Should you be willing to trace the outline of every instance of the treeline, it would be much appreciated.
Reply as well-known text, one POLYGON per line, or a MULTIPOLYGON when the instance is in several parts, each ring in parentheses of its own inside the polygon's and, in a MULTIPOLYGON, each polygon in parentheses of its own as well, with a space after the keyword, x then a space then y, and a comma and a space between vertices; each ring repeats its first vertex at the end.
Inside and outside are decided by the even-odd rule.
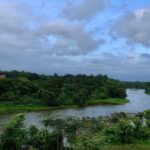
POLYGON ((91 75, 90 76, 84 75, 78 74, 80 75, 73 75, 69 74, 62 76, 60 76, 56 74, 50 76, 35 74, 37 73, 24 72, 12 71, 8 72, 1 72, 6 75, 6 78, 0 80, 0 102, 12 102, 18 104, 45 104, 50 106, 69 105, 77 105, 82 106, 86 104, 88 100, 95 99, 120 98, 125 98, 126 96, 126 91, 124 85, 118 81, 109 78, 105 75, 99 75, 95 76, 91 75))
POLYGON ((105 150, 106 146, 110 150, 113 145, 121 145, 122 147, 126 144, 134 144, 131 149, 135 148, 135 145, 141 143, 146 145, 150 143, 150 110, 145 111, 145 112, 134 115, 128 115, 122 112, 120 113, 114 114, 110 117, 88 118, 79 119, 69 118, 63 120, 59 119, 53 119, 49 118, 42 121, 43 125, 42 129, 36 128, 38 127, 32 126, 26 128, 23 123, 24 119, 24 114, 19 114, 8 123, 4 129, 2 134, 0 136, 0 150, 105 150))
POLYGON ((147 86, 148 82, 143 82, 137 81, 133 82, 129 81, 125 81, 121 83, 125 85, 124 86, 127 88, 136 89, 145 89, 147 86))
POLYGON ((137 89, 144 89, 145 91, 145 93, 150 94, 150 82, 138 82, 140 81, 133 82, 129 82, 125 81, 127 82, 122 82, 122 83, 126 88, 137 89))
POLYGON ((150 82, 146 84, 145 92, 148 94, 150 94, 150 82))

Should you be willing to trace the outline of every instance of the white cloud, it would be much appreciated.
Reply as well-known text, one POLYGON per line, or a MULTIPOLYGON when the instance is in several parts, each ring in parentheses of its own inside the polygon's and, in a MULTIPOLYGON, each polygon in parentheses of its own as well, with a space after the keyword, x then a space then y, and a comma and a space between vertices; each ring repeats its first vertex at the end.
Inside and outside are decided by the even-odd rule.
POLYGON ((41 32, 45 35, 50 35, 55 37, 56 39, 56 40, 53 44, 51 49, 55 51, 54 52, 55 54, 64 55, 75 55, 86 54, 95 50, 102 44, 105 42, 102 40, 95 40, 92 36, 91 34, 86 31, 85 32, 84 26, 83 26, 79 24, 67 24, 61 21, 53 21, 55 22, 50 22, 42 27, 40 30, 40 34, 41 32))
POLYGON ((139 9, 133 12, 129 12, 123 16, 118 19, 115 24, 112 30, 118 37, 118 35, 124 38, 126 38, 127 42, 130 43, 141 44, 146 47, 150 47, 150 29, 149 31, 150 23, 150 7, 143 9, 139 9))
MULTIPOLYGON (((11 69, 25 70, 33 72, 44 73, 52 73, 56 72, 61 74, 70 73, 74 74, 78 73, 95 74, 107 74, 112 77, 120 79, 129 79, 137 80, 141 79, 145 80, 149 78, 150 72, 148 69, 150 64, 150 55, 146 53, 142 54, 135 53, 131 54, 122 54, 114 55, 113 52, 107 53, 103 53, 100 51, 95 51, 105 42, 99 38, 106 35, 95 33, 96 40, 92 33, 87 31, 86 24, 83 24, 82 20, 86 19, 97 12, 102 10, 107 6, 103 3, 107 1, 93 0, 85 0, 79 5, 73 6, 72 4, 70 8, 66 8, 65 12, 72 8, 72 10, 66 17, 70 19, 75 19, 75 21, 65 19, 57 18, 49 20, 49 16, 45 19, 38 17, 29 9, 29 7, 22 4, 19 4, 15 1, 8 0, 6 1, 0 1, 0 69, 8 70, 11 69)), ((113 30, 117 36, 126 38, 128 42, 139 43, 147 47, 150 47, 150 32, 149 28, 150 22, 150 10, 148 8, 128 13, 117 20, 113 30)), ((104 51, 108 51, 115 46, 111 42, 109 45, 102 47, 104 51)), ((94 26, 90 24, 90 28, 94 26)), ((93 21, 97 23, 97 20, 93 21)), ((120 44, 117 40, 117 44, 120 44)))
POLYGON ((85 31, 84 25, 76 24, 70 24, 63 21, 48 21, 48 23, 43 22, 39 20, 37 22, 37 17, 30 10, 28 6, 19 4, 11 1, 2 1, 0 4, 0 46, 1 44, 0 53, 0 57, 21 57, 24 55, 39 55, 37 54, 44 55, 78 55, 87 54, 93 51, 99 47, 105 41, 101 40, 95 40, 89 32, 85 31), (35 27, 34 24, 41 24, 35 27), (49 39, 50 35, 52 40, 49 39))

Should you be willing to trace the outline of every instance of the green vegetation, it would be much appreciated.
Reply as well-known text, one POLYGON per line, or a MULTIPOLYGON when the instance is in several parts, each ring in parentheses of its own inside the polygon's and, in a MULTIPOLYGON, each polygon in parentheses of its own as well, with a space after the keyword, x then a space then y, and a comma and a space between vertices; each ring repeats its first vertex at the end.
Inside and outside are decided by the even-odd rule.
POLYGON ((24 112, 37 111, 52 110, 59 109, 72 108, 76 108, 79 106, 73 105, 70 106, 68 105, 52 106, 40 105, 23 105, 7 104, 0 104, 0 114, 2 114, 14 112, 14 113, 19 112, 24 112))
POLYGON ((141 82, 138 81, 134 82, 120 82, 125 86, 123 87, 134 89, 144 89, 146 94, 150 95, 150 82, 141 82))
MULTIPOLYGON (((39 104, 35 105, 31 104, 25 105, 10 103, 9 102, 7 103, 0 103, 0 114, 15 112, 34 111, 39 111, 50 110, 59 109, 72 108, 76 108, 80 106, 76 105, 64 105, 54 106, 38 105, 39 104)), ((128 102, 128 100, 127 99, 119 98, 110 98, 108 99, 92 100, 87 101, 86 105, 84 106, 93 105, 122 105, 128 102)))
POLYGON ((113 145, 107 146, 103 149, 106 150, 149 150, 150 148, 150 143, 147 144, 146 142, 145 144, 141 145, 143 144, 135 144, 125 145, 121 145, 117 146, 119 145, 113 146, 115 145, 111 146, 113 145))
POLYGON ((109 98, 107 99, 102 99, 94 100, 90 100, 86 103, 89 105, 121 105, 126 103, 129 102, 127 99, 119 98, 109 98))
POLYGON ((150 95, 150 83, 147 83, 145 89, 145 93, 149 95, 150 95))
POLYGON ((19 114, 10 121, 5 127, 0 137, 0 150, 50 150, 109 150, 146 150, 150 149, 150 110, 145 111, 145 112, 133 115, 130 115, 123 112, 115 114, 109 117, 89 118, 78 119, 72 118, 68 118, 63 120, 59 119, 53 119, 49 118, 42 121, 43 125, 43 128, 39 129, 34 126, 33 125, 27 128, 23 125, 24 118, 24 114, 19 114), (66 142, 63 141, 66 139, 66 142))
POLYGON ((145 89, 147 86, 148 82, 142 82, 138 81, 132 82, 134 81, 130 82, 132 81, 125 81, 121 83, 124 84, 125 87, 131 89, 145 89))
POLYGON ((99 75, 95 76, 91 75, 90 76, 84 75, 70 75, 70 74, 62 76, 55 74, 53 76, 39 75, 35 73, 13 71, 9 72, 3 72, 6 76, 6 78, 0 80, 0 112, 7 111, 10 107, 10 110, 17 110, 21 109, 26 110, 31 110, 48 109, 48 107, 52 107, 57 108, 61 107, 78 106, 80 107, 92 104, 122 104, 128 101, 125 100, 126 95, 126 91, 124 86, 119 81, 108 78, 106 75, 99 75), (97 101, 100 100, 100 102, 97 101), (4 104, 9 104, 7 105, 4 104))
POLYGON ((0 114, 14 112, 30 111, 35 111, 52 109, 52 108, 47 106, 29 105, 27 106, 21 105, 7 104, 9 105, 4 104, 0 104, 0 114))
MULTIPOLYGON (((77 105, 64 105, 54 106, 38 105, 39 104, 35 105, 31 104, 27 105, 23 105, 17 104, 18 105, 11 103, 1 103, 0 106, 0 114, 15 112, 22 112, 27 111, 25 112, 33 111, 37 111, 52 110, 59 109, 72 108, 76 108, 80 106, 77 105)), ((93 100, 91 100, 87 101, 87 102, 85 106, 92 105, 122 105, 128 102, 128 100, 126 99, 112 98, 108 98, 110 99, 93 100)))

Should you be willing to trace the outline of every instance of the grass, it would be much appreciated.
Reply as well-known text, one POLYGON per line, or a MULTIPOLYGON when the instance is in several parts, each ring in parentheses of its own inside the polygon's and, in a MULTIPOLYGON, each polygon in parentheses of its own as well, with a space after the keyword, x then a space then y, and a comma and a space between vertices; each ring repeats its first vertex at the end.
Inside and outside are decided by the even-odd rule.
POLYGON ((51 108, 47 106, 43 106, 31 105, 20 105, 6 104, 8 105, 4 104, 0 104, 0 114, 14 112, 29 111, 34 111, 47 110, 51 108))
POLYGON ((24 112, 34 111, 38 111, 51 110, 60 109, 71 108, 75 108, 78 106, 65 106, 63 105, 55 107, 51 106, 37 105, 23 105, 7 104, 2 104, 1 102, 0 107, 0 114, 9 113, 23 112, 26 111, 24 112))
POLYGON ((107 98, 109 99, 104 99, 90 100, 88 101, 87 105, 122 105, 127 103, 128 101, 129 103, 129 100, 122 98, 107 98))
MULTIPOLYGON (((51 106, 41 105, 34 104, 36 105, 31 104, 33 105, 18 105, 11 103, 0 103, 0 114, 9 113, 19 112, 30 111, 38 111, 51 110, 60 109, 71 108, 75 108, 79 107, 75 105, 63 105, 55 107, 51 106)), ((110 98, 109 99, 97 100, 91 100, 87 102, 88 107, 90 105, 121 105, 126 103, 129 101, 126 99, 110 98)))
POLYGON ((150 150, 150 145, 148 144, 141 144, 143 145, 138 144, 134 144, 132 145, 118 145, 114 146, 114 145, 107 146, 103 149, 106 150, 150 150))

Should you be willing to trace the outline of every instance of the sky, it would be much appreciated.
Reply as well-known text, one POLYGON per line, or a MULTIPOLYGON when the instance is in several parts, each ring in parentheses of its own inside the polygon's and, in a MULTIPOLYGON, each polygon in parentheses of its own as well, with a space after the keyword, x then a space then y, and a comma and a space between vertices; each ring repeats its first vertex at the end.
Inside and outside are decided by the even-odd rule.
POLYGON ((0 0, 0 70, 21 70, 45 74, 52 74, 56 73, 61 75, 68 74, 93 74, 95 75, 100 74, 107 74, 109 77, 121 80, 144 81, 150 81, 150 1, 148 0, 75 0, 77 1, 69 0, 0 0))

